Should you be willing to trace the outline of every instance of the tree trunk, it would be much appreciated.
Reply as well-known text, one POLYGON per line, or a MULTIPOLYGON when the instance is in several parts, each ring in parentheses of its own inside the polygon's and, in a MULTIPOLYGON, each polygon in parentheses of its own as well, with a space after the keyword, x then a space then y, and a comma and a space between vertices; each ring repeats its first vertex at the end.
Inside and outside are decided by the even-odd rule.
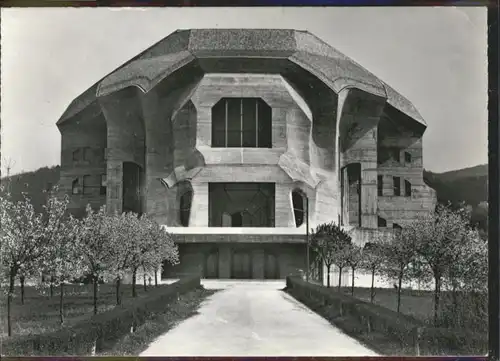
POLYGON ((120 305, 121 303, 120 287, 121 283, 121 278, 119 277, 117 277, 116 282, 116 305, 120 305))
POLYGON ((97 276, 96 275, 93 279, 93 298, 94 314, 95 316, 98 312, 97 301, 98 285, 98 282, 99 280, 97 276))
POLYGON ((371 287, 370 298, 370 302, 373 303, 375 294, 374 291, 374 283, 375 269, 372 269, 371 287))
POLYGON ((25 291, 24 287, 25 283, 25 277, 26 276, 22 275, 20 277, 21 294, 21 304, 24 305, 24 297, 25 291))
POLYGON ((441 278, 442 277, 436 276, 435 277, 435 282, 434 301, 434 326, 437 327, 438 323, 439 304, 440 298, 441 278))
POLYGON ((143 278, 143 283, 144 291, 147 292, 147 282, 146 273, 144 273, 143 278))
POLYGON ((352 280, 351 291, 351 295, 354 296, 354 292, 355 280, 354 276, 355 274, 355 269, 356 268, 352 267, 352 280))
POLYGON ((327 265, 327 286, 329 289, 330 285, 330 273, 331 265, 327 265))
POLYGON ((159 286, 158 285, 158 280, 157 273, 159 272, 156 271, 154 276, 155 278, 155 287, 159 286))
POLYGON ((52 275, 50 278, 50 296, 52 299, 54 292, 54 278, 52 275))
POLYGON ((338 282, 339 280, 338 287, 339 292, 341 289, 341 283, 342 271, 342 267, 338 267, 339 269, 339 275, 338 282))
POLYGON ((132 280, 132 297, 136 298, 135 297, 137 296, 136 289, 136 278, 137 268, 135 268, 133 269, 132 280))
POLYGON ((60 287, 60 297, 59 304, 60 324, 63 325, 64 323, 63 305, 64 289, 64 282, 61 282, 60 287))
POLYGON ((11 269, 9 284, 9 288, 7 300, 7 315, 8 321, 7 319, 8 337, 12 336, 12 327, 11 312, 11 308, 12 300, 14 292, 15 280, 16 272, 12 270, 11 269))
POLYGON ((397 304, 397 310, 398 314, 400 312, 401 298, 401 290, 403 275, 401 272, 398 278, 398 287, 397 304))

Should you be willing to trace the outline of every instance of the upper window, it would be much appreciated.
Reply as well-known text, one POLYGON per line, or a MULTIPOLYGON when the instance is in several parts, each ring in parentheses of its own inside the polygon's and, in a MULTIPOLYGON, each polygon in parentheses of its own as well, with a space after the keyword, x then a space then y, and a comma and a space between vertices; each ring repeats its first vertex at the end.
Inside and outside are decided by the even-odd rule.
POLYGON ((409 152, 405 152, 404 154, 405 158, 405 163, 410 164, 412 161, 412 157, 410 153, 409 152))
POLYGON ((292 193, 292 200, 294 211, 295 220, 296 226, 297 227, 301 226, 304 222, 305 218, 305 204, 304 200, 305 196, 299 191, 295 189, 292 193))
POLYGON ((407 197, 411 197, 412 193, 412 187, 410 182, 406 180, 405 181, 405 196, 407 197))
POLYGON ((399 177, 393 177, 393 184, 394 196, 401 196, 401 178, 399 177))
POLYGON ((239 148, 243 147, 258 148, 272 148, 272 110, 261 98, 222 98, 212 109, 212 147, 234 147, 239 148))

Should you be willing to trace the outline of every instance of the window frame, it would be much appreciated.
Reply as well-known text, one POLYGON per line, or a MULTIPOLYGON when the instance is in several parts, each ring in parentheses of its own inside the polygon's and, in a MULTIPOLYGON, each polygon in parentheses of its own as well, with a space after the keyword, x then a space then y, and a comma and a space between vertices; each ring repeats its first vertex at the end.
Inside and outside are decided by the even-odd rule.
POLYGON ((212 132, 211 148, 265 148, 272 149, 272 109, 262 98, 256 97, 223 97, 211 108, 212 132), (233 111, 239 106, 239 125, 235 123, 231 122, 231 128, 229 125, 229 113, 230 107, 233 111), (255 128, 245 128, 245 121, 248 121, 248 114, 251 114, 255 122, 255 128), (247 145, 248 135, 251 131, 255 135, 251 145, 247 145), (238 136, 229 136, 235 132, 239 133, 239 141, 234 143, 238 136), (245 113, 246 110, 251 109, 255 107, 252 111, 254 113, 245 113), (264 144, 261 139, 266 139, 269 135, 270 137, 264 144), (244 104, 249 104, 251 101, 250 105, 244 106, 244 104))
POLYGON ((401 177, 395 176, 393 176, 393 192, 394 196, 401 196, 401 177))

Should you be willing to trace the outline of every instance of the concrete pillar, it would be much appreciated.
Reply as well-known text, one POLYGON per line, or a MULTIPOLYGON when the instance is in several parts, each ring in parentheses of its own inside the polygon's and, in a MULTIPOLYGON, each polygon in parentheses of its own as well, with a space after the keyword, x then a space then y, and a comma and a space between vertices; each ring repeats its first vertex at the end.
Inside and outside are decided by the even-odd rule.
POLYGON ((293 208, 291 197, 291 190, 289 186, 285 184, 276 184, 275 197, 275 227, 295 227, 295 223, 294 219, 293 208))
POLYGON ((190 219, 189 223, 190 227, 209 227, 209 201, 208 182, 201 183, 194 181, 192 182, 193 194, 193 198, 191 208, 190 219))

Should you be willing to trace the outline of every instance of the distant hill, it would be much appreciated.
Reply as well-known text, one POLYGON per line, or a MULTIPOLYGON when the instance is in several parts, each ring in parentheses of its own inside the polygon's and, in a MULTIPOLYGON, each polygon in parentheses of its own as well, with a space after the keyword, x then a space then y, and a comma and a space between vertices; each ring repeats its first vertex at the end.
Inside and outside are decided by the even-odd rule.
MULTIPOLYGON (((438 202, 445 204, 449 202, 455 205, 464 202, 472 206, 473 212, 473 220, 482 227, 486 227, 487 214, 487 210, 488 190, 488 165, 478 165, 478 166, 440 173, 436 173, 424 170, 424 181, 437 192, 438 202)), ((59 177, 60 166, 41 168, 33 172, 28 172, 11 176, 11 191, 15 199, 21 199, 21 193, 25 191, 32 199, 36 209, 40 210, 45 201, 45 196, 44 191, 57 184, 59 177)), ((7 178, 3 178, 0 183, 5 184, 7 178)))
POLYGON ((472 207, 471 222, 485 230, 487 229, 488 211, 487 205, 488 197, 488 164, 441 173, 435 173, 424 170, 424 181, 431 187, 436 190, 438 202, 444 204, 450 202, 456 206, 464 202, 472 207))
POLYGON ((1 178, 1 184, 6 187, 10 180, 10 191, 14 200, 22 200, 22 193, 26 193, 32 200, 34 206, 37 211, 41 211, 43 205, 46 199, 46 193, 43 192, 50 189, 58 183, 59 179, 60 166, 56 166, 52 167, 44 167, 32 172, 21 173, 8 177, 1 178))

